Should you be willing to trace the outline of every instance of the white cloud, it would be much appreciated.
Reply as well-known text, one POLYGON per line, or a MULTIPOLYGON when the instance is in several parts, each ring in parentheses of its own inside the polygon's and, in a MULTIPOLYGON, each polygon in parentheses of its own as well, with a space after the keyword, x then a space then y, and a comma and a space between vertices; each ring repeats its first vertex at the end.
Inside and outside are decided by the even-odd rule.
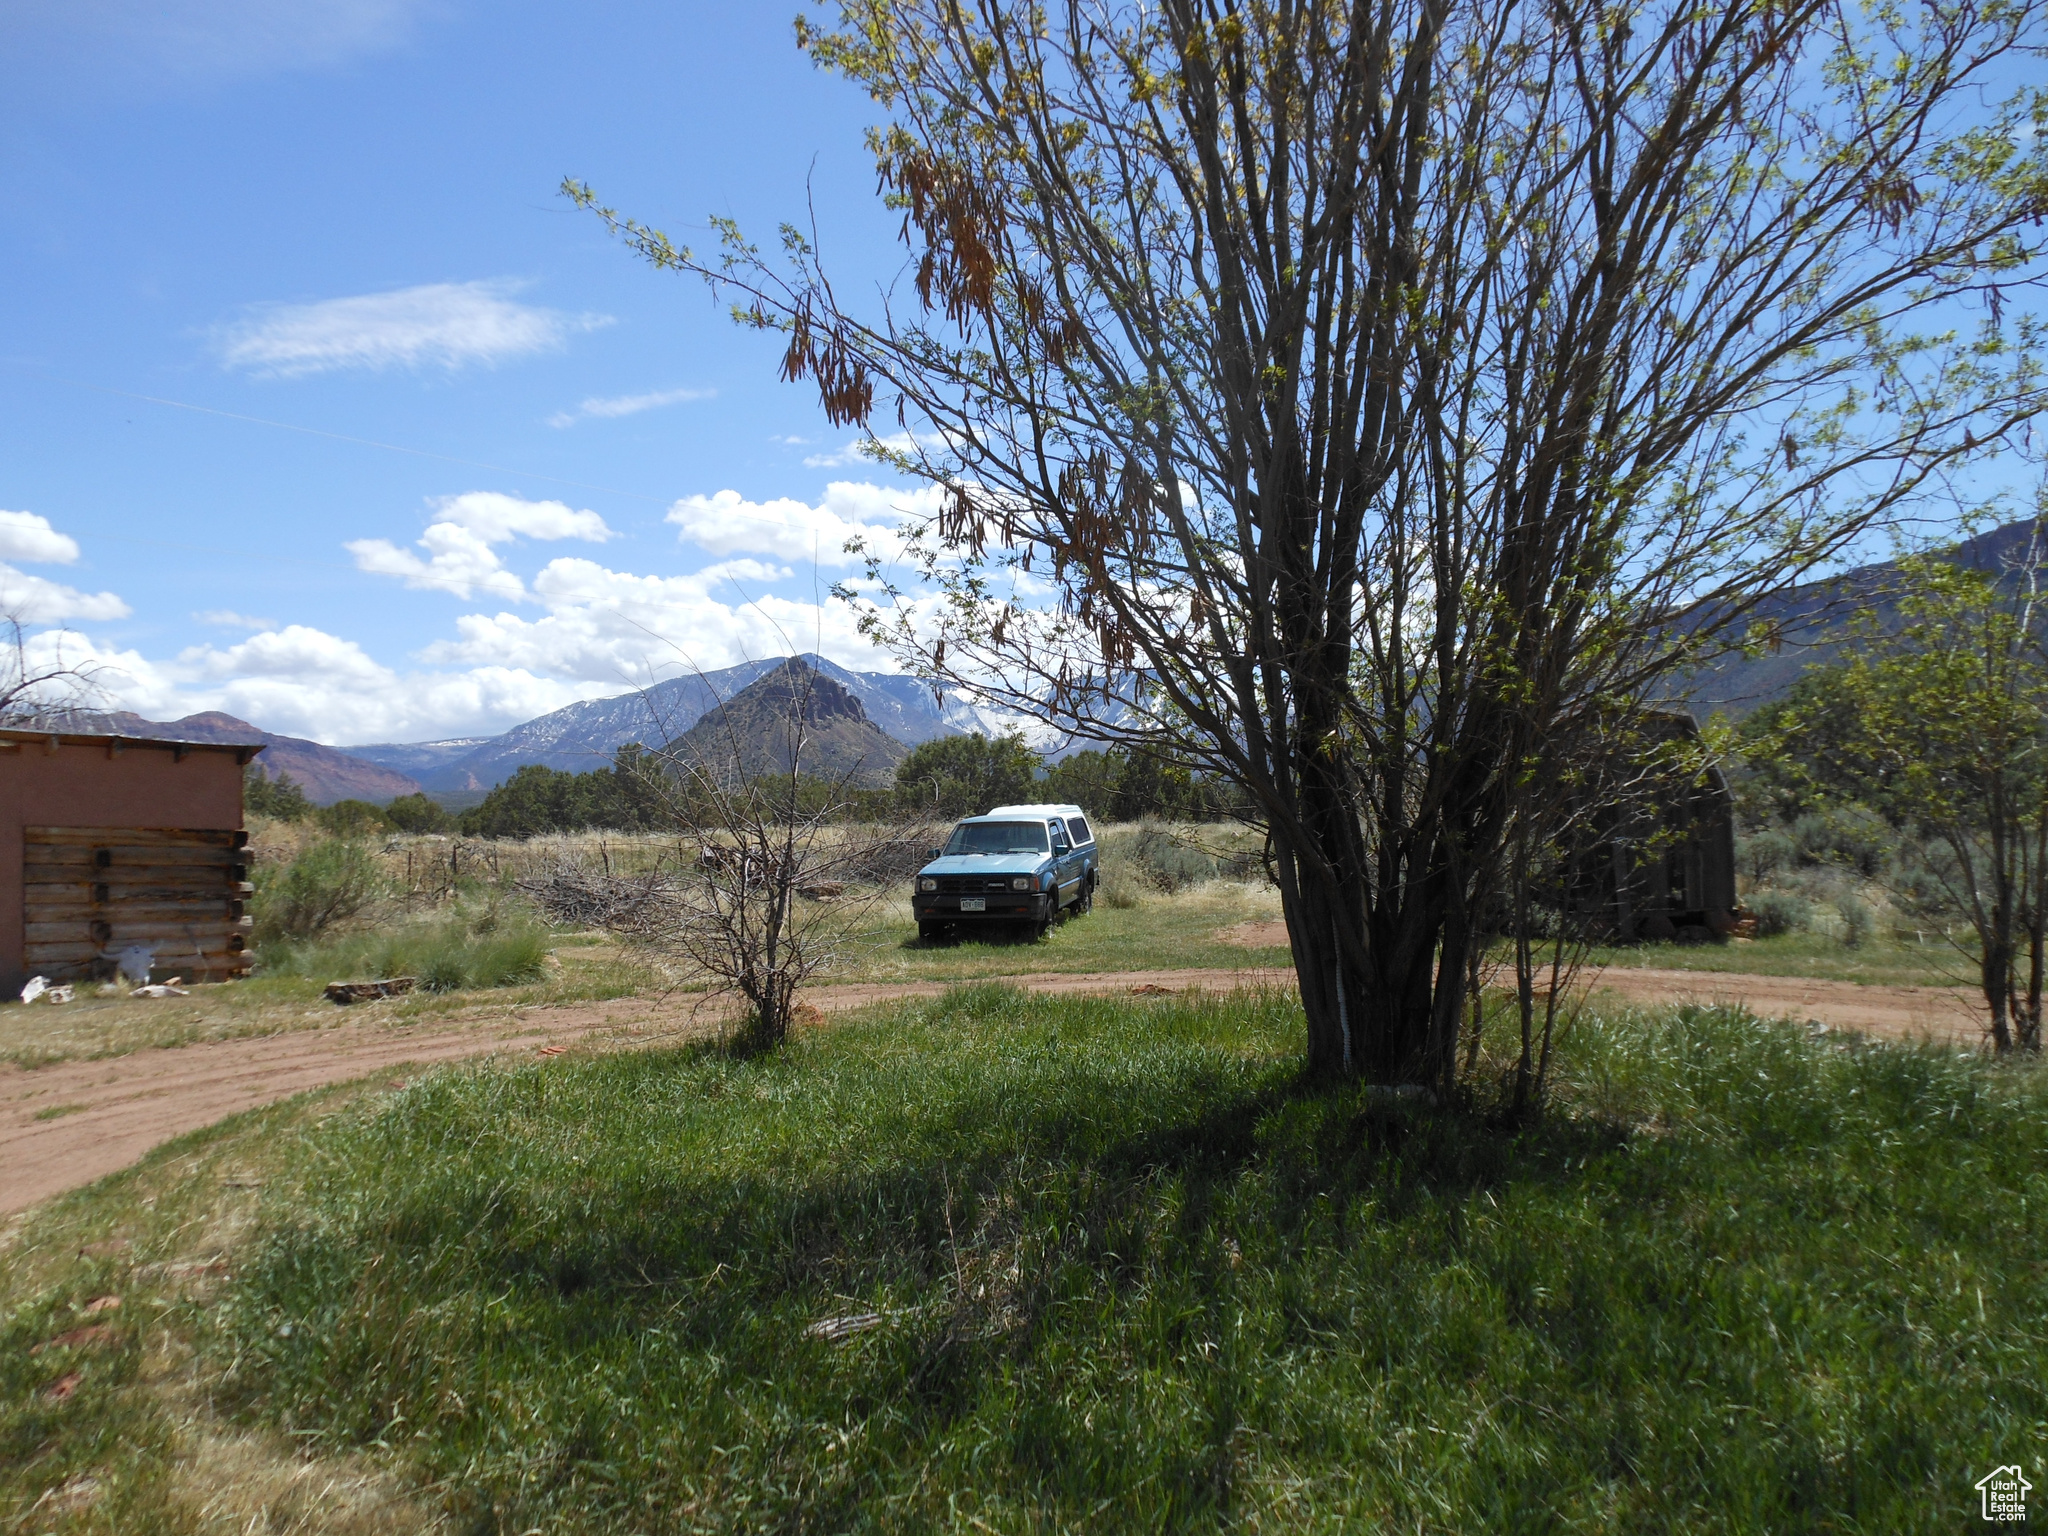
MULTIPOLYGON (((129 708, 147 716, 176 703, 172 685, 152 663, 138 653, 99 646, 83 634, 61 626, 43 629, 24 638, 24 648, 29 668, 33 673, 73 669, 91 681, 88 702, 95 707, 106 706, 129 708)), ((190 712, 179 708, 177 714, 190 712)))
POLYGON ((71 619, 106 620, 127 618, 133 610, 113 592, 87 593, 19 570, 0 561, 0 615, 25 624, 57 624, 71 619))
POLYGON ((46 518, 32 513, 0 510, 0 560, 69 564, 78 559, 79 547, 75 540, 54 530, 46 518))
MULTIPOLYGON (((650 672, 727 665, 742 659, 810 648, 821 623, 806 604, 802 616, 778 598, 750 605, 748 598, 791 574, 787 569, 749 560, 725 561, 686 575, 662 576, 618 572, 586 559, 562 558, 550 562, 533 580, 533 597, 549 611, 543 619, 527 620, 510 613, 466 615, 456 621, 457 638, 433 644, 420 654, 425 663, 443 666, 495 662, 597 682, 645 677, 650 672), (777 615, 796 622, 792 646, 775 631, 777 615)), ((827 605, 835 635, 842 621, 827 605)))
POLYGON ((548 418, 547 424, 556 428, 566 428, 585 418, 613 419, 633 415, 649 410, 713 397, 717 391, 707 389, 680 388, 627 396, 585 398, 574 411, 559 412, 548 418))
POLYGON ((391 681, 392 673, 369 657, 358 644, 304 625, 288 625, 284 629, 262 632, 223 650, 208 646, 189 647, 177 660, 200 679, 220 681, 261 679, 294 683, 346 681, 365 686, 379 686, 391 681))
POLYGON ((599 514, 588 510, 575 510, 556 500, 533 502, 502 493, 475 491, 431 501, 438 514, 436 521, 457 525, 494 544, 521 537, 547 541, 569 539, 600 543, 616 536, 599 514))
POLYGON ((428 551, 427 560, 382 538, 349 541, 343 546, 355 557, 358 568, 368 573, 396 577, 413 589, 443 590, 467 600, 480 588, 508 601, 525 600, 525 587, 517 576, 505 570, 486 540, 452 523, 430 525, 417 543, 428 551))
POLYGON ((769 589, 793 575, 788 567, 743 558, 719 562, 687 575, 659 576, 618 572, 586 559, 562 558, 549 563, 532 581, 532 595, 548 612, 532 619, 509 612, 465 615, 456 621, 456 637, 429 645, 418 657, 425 665, 447 668, 495 663, 542 674, 569 677, 613 693, 655 677, 728 666, 746 660, 812 650, 861 670, 894 670, 889 658, 859 632, 855 613, 828 597, 791 599, 769 589))
POLYGON ((897 549, 896 526, 907 518, 920 519, 936 514, 945 492, 931 485, 910 491, 854 482, 833 482, 815 507, 791 498, 753 503, 729 488, 710 496, 694 495, 675 502, 665 518, 681 530, 681 537, 716 555, 756 553, 808 564, 814 557, 820 565, 845 566, 855 561, 843 547, 856 536, 886 554, 897 549))
POLYGON ((479 590, 507 601, 526 601, 526 589, 518 577, 505 569, 492 546, 523 537, 548 541, 571 539, 600 543, 615 536, 597 512, 573 509, 558 501, 530 502, 501 493, 477 491, 437 500, 437 516, 416 543, 428 553, 425 559, 384 539, 360 539, 344 544, 362 571, 399 578, 414 589, 443 590, 467 600, 479 590))
POLYGON ((423 286, 304 304, 262 304, 217 334, 216 344, 224 364, 272 376, 289 377, 340 370, 436 365, 451 371, 472 363, 487 364, 560 347, 571 332, 611 323, 607 316, 574 316, 513 301, 509 296, 525 285, 509 279, 423 286))
POLYGON ((196 622, 215 627, 255 630, 271 630, 279 627, 275 619, 245 615, 226 609, 196 611, 192 616, 196 622))
POLYGON ((534 675, 516 668, 490 665, 455 674, 396 670, 378 663, 353 642, 306 626, 292 626, 227 647, 193 646, 169 661, 152 660, 134 651, 101 645, 77 631, 48 629, 29 638, 31 661, 59 657, 64 664, 90 666, 108 703, 156 719, 171 719, 202 710, 220 710, 278 732, 329 742, 420 739, 447 734, 488 734, 580 699, 617 693, 621 684, 596 685, 534 675))
MULTIPOLYGON (((522 540, 604 542, 615 534, 593 511, 477 491, 433 502, 428 529, 413 546, 361 539, 348 545, 361 567, 421 587, 490 600, 495 611, 463 613, 449 635, 402 663, 376 657, 360 641, 303 625, 277 626, 230 609, 195 614, 200 622, 255 632, 226 643, 198 643, 165 660, 95 643, 73 629, 43 629, 33 643, 64 646, 70 659, 97 663, 114 702, 159 720, 215 708, 274 730, 330 742, 425 739, 494 732, 577 700, 609 696, 659 677, 811 649, 862 670, 889 670, 891 661, 858 632, 857 614, 804 580, 814 539, 829 560, 850 534, 889 539, 902 518, 934 511, 938 492, 849 483, 832 485, 819 502, 747 502, 732 492, 677 503, 678 528, 716 550, 714 562, 688 574, 638 574, 578 556, 557 556, 524 582, 499 561, 504 547, 522 540)), ((110 593, 93 597, 41 582, 37 595, 62 598, 37 617, 45 624, 126 616, 126 606, 110 593)), ((36 582, 0 565, 8 582, 36 582)), ((920 613, 942 600, 919 597, 920 613)))

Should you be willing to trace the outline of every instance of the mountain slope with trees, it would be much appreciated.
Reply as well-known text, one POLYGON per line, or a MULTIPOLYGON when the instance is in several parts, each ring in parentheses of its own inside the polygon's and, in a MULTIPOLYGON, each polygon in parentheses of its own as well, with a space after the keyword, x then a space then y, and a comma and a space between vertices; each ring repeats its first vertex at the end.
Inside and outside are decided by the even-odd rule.
POLYGON ((870 788, 889 783, 910 749, 871 721, 858 697, 804 657, 791 659, 703 715, 690 729, 661 748, 664 757, 703 765, 716 776, 745 780, 789 772, 794 764, 806 775, 870 788))
MULTIPOLYGON (((1826 580, 1798 585, 1758 603, 1746 618, 1748 626, 1771 641, 1755 655, 1728 655, 1684 681, 1683 698, 1701 720, 1718 713, 1738 721, 1761 707, 1785 700, 1810 668, 1842 665, 1880 636, 1896 632, 1904 621, 1900 607, 1910 587, 1907 569, 1896 559, 1861 566, 1826 580)), ((2036 523, 2025 517, 1933 553, 1932 558, 1959 571, 1981 573, 2008 590, 2020 578, 2036 523)))

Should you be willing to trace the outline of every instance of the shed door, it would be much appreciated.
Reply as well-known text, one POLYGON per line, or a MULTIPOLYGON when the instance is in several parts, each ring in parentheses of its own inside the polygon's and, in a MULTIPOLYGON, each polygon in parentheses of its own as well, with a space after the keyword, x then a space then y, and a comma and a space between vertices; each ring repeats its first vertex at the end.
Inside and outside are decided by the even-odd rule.
POLYGON ((25 962, 29 972, 64 981, 112 975, 116 956, 134 944, 153 948, 156 973, 194 980, 217 980, 244 973, 253 959, 246 947, 247 833, 237 830, 24 827, 25 962))

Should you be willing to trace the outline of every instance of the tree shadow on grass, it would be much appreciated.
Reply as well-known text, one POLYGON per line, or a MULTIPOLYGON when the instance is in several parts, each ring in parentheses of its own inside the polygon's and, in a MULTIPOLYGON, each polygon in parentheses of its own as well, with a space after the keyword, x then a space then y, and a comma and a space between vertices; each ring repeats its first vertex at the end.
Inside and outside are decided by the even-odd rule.
MULTIPOLYGON (((955 1099, 945 1118, 959 1130, 959 1145, 863 1151, 859 1170, 798 1179, 761 1174, 685 1178, 640 1172, 628 1164, 579 1180, 572 1194, 551 1181, 474 1187, 475 1205, 442 1183, 382 1231, 405 1246, 461 1248, 479 1283, 520 1285, 635 1311, 669 1306, 674 1292, 723 1295, 734 1307, 756 1310, 786 1296, 928 1289, 958 1277, 963 1249, 1012 1247, 1033 1226, 1056 1227, 1062 1237, 1042 1247, 1048 1263, 1078 1258, 1112 1284, 1131 1234, 1155 1226, 1157 1210, 1171 1208, 1175 1244, 1219 1249, 1231 1237, 1229 1209, 1251 1184, 1264 1219, 1285 1239, 1330 1210, 1369 1204, 1373 1222, 1394 1223, 1517 1184, 1565 1182, 1628 1142, 1626 1127, 1559 1116, 1516 1130, 1480 1113, 1368 1108, 1360 1088, 1311 1086, 1278 1071, 1229 1090, 1190 1081, 1191 1113, 1129 1116, 1140 1123, 1119 1129, 1117 1087, 1032 1101, 1010 1088, 955 1099)), ((700 1326, 714 1331, 736 1313, 694 1306, 700 1326)))
MULTIPOLYGON (((943 1104, 941 1123, 845 1151, 810 1175, 757 1155, 699 1175, 636 1161, 615 1127, 554 1164, 524 1157, 420 1168, 372 1193, 344 1181, 325 1218, 274 1229, 242 1271, 233 1334, 247 1368, 229 1399, 271 1415, 294 1403, 342 1441, 373 1442, 393 1412, 430 1420, 438 1402, 510 1394, 563 1437, 562 1466, 577 1462, 578 1383, 602 1360, 614 1399, 672 1400, 710 1367, 749 1408, 692 1398, 710 1439, 753 1434, 728 1413, 872 1427, 872 1476, 931 1454, 956 1424, 979 1423, 1012 1484, 1075 1511, 1168 1489, 1174 1529, 1231 1505, 1239 1426, 1259 1371, 1233 1340, 1243 1298, 1262 1285, 1268 1324, 1312 1351, 1339 1335, 1345 1304, 1321 1298, 1317 1273, 1377 1227, 1412 1220, 1437 1233, 1481 1190, 1567 1182, 1626 1140, 1621 1129, 1562 1119, 1515 1131, 1468 1111, 1381 1111, 1359 1089, 1305 1084, 1290 1067, 1163 1051, 1177 1066, 1145 1079, 1150 1101, 1117 1075, 1114 1056, 1034 1079, 1025 1061, 982 1081, 913 1081, 943 1104), (1146 1372, 1199 1401, 1186 1424, 1091 1428, 1058 1385, 1080 1358, 1100 1383, 1146 1372), (492 1315, 518 1318, 516 1345, 495 1332, 492 1315)), ((592 1062, 589 1084, 656 1097, 658 1060, 592 1062)), ((718 1080, 723 1094, 783 1091, 812 1080, 746 1062, 718 1080)), ((760 1451, 782 1470, 811 1466, 811 1441, 760 1451)), ((1411 1285, 1405 1270, 1374 1271, 1385 1298, 1411 1285)), ((796 1503, 816 1518, 831 1499, 815 1488, 796 1503)), ((708 1045, 670 1058, 677 1066, 707 1066, 708 1045)))
MULTIPOLYGON (((1210 1529, 1229 1517, 1250 1428, 1344 1487, 1363 1444, 1406 1457, 1431 1427, 1481 1405, 1500 1425, 1425 1475, 1479 1529, 1539 1529, 1592 1485, 1656 1512, 1642 1527, 1673 1528, 1704 1499, 1759 1498, 1774 1529, 1805 1529, 1790 1512, 1852 1508, 1936 1464, 1927 1405, 1954 1387, 1931 1373, 1897 1415, 1845 1419, 1869 1454, 1787 1470, 1782 1429, 1758 1430, 1711 1468, 1694 1460, 1700 1434, 1752 1422, 1763 1382, 1783 1424, 1823 1411, 1785 1371, 1780 1323, 1852 1364, 1864 1324, 1831 1312, 1832 1255, 1798 1248, 1809 1223, 1735 1211, 1717 1183, 1773 1157, 1796 1169, 1832 1125, 1800 1130, 1808 1060, 1774 1035, 1730 1027, 1676 1041, 1706 1136, 1638 1141, 1624 1123, 1562 1113, 1522 1128, 1476 1109, 1391 1109, 1357 1088, 1305 1083, 1270 1051, 1286 1017, 1205 1018, 1190 1004, 1109 1019, 1095 1003, 1038 1004, 983 987, 771 1060, 715 1064, 703 1052, 598 1059, 561 1071, 451 1081, 444 1122, 429 1135, 394 1114, 392 1139, 341 1146, 334 1194, 242 1268, 234 1342, 262 1408, 368 1443, 399 1415, 436 1441, 429 1460, 450 1482, 502 1489, 510 1529, 600 1497, 694 1496, 744 1446, 749 1497, 776 1486, 786 1528, 851 1528, 887 1499, 973 1488, 1104 1528, 1210 1529), (518 1449, 477 1452, 444 1403, 518 1402, 518 1449), (1809 1262, 1824 1276, 1796 1310, 1759 1314, 1748 1246, 1779 1289, 1809 1262), (578 1468, 633 1443, 659 1448, 611 1481, 578 1468), (820 1479, 821 1446, 851 1424, 842 1477, 820 1479), (1752 1122, 1730 1108, 1757 1096, 1792 1104, 1752 1122), (528 1481, 529 1444, 547 1444, 552 1483, 528 1481), (671 1134, 688 1137, 688 1157, 638 1155, 671 1134), (1683 1210, 1711 1190, 1701 1228, 1683 1210)), ((1969 1082, 1935 1058, 1873 1064, 1887 1123, 1969 1119, 1969 1082)))

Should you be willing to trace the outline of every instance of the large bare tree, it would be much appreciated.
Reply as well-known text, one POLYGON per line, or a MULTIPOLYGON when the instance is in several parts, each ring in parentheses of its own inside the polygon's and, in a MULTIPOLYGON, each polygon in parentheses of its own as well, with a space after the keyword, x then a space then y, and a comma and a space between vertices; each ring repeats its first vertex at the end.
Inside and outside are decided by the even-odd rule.
POLYGON ((1827 0, 1452 5, 1448 0, 1068 0, 843 0, 836 29, 797 29, 816 60, 866 87, 886 115, 871 146, 910 257, 901 283, 870 297, 833 284, 806 229, 765 253, 728 222, 703 257, 567 186, 652 261, 723 284, 742 322, 785 334, 784 368, 901 469, 952 488, 946 512, 911 533, 911 568, 946 594, 935 621, 884 560, 848 589, 875 633, 932 676, 1105 737, 1142 728, 1246 789, 1271 834, 1316 1070, 1446 1086, 1483 896, 1540 793, 1716 647, 1736 643, 1757 597, 1820 567, 1929 482, 1999 448, 2042 403, 2032 352, 2043 213, 2040 0, 1869 8, 1827 0))

